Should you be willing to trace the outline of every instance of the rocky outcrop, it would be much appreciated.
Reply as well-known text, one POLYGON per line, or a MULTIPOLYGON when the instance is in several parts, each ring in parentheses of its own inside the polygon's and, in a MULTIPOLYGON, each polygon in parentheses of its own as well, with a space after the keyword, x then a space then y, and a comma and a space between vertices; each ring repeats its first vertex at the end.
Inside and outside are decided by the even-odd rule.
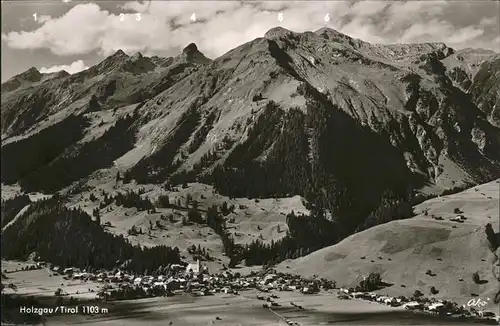
POLYGON ((211 62, 211 60, 207 58, 199 51, 195 43, 191 43, 183 49, 182 54, 187 62, 193 62, 201 64, 205 64, 211 62))

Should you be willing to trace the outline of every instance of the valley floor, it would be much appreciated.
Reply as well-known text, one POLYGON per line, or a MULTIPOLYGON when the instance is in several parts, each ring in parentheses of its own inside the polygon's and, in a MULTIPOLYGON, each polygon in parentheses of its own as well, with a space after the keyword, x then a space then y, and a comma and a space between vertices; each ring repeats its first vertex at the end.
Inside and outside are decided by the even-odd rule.
POLYGON ((285 320, 296 323, 301 326, 324 325, 338 324, 343 325, 449 325, 466 324, 466 321, 444 319, 434 316, 413 313, 401 307, 391 307, 373 302, 358 300, 341 300, 337 298, 337 290, 308 295, 295 292, 275 292, 280 297, 274 300, 282 306, 271 309, 263 307, 263 301, 256 299, 260 292, 256 290, 242 291, 239 295, 229 294, 218 294, 213 296, 195 297, 185 294, 168 297, 160 297, 135 300, 104 302, 86 301, 95 297, 95 292, 88 292, 88 288, 96 290, 100 283, 71 281, 65 280, 59 275, 50 276, 47 269, 28 271, 15 271, 27 264, 19 262, 2 261, 2 268, 7 271, 8 281, 17 285, 16 293, 25 296, 30 295, 40 299, 53 300, 55 289, 60 288, 71 296, 80 299, 80 304, 97 307, 108 311, 89 315, 69 314, 46 316, 46 325, 70 325, 81 324, 104 325, 168 325, 185 326, 208 325, 237 326, 257 326, 286 325, 285 320), (304 308, 302 309, 292 306, 291 302, 304 308))
POLYGON ((256 292, 246 291, 240 295, 220 295, 205 297, 178 296, 166 298, 159 298, 136 300, 125 302, 118 302, 109 308, 109 313, 91 316, 64 315, 48 319, 48 325, 83 324, 104 325, 169 325, 184 326, 205 325, 242 326, 265 326, 286 325, 283 317, 302 326, 312 326, 337 324, 344 325, 454 325, 466 323, 454 320, 445 320, 431 316, 414 314, 402 308, 391 308, 380 304, 354 300, 347 301, 337 299, 333 293, 325 293, 314 295, 305 295, 298 293, 280 293, 281 297, 277 301, 283 305, 273 311, 262 307, 262 302, 255 299, 256 292), (290 301, 302 304, 305 310, 299 310, 290 305, 290 301))

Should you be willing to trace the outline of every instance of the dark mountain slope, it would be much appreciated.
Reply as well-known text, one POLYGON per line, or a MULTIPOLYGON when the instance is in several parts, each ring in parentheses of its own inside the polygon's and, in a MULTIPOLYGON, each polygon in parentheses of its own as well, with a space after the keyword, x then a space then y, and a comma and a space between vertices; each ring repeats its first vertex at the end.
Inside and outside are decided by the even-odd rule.
POLYGON ((1 147, 1 176, 2 182, 9 184, 15 183, 29 174, 48 164, 66 149, 78 141, 83 137, 85 128, 89 126, 88 120, 81 116, 70 115, 69 117, 62 121, 42 130, 28 138, 23 139, 6 144, 1 147))
POLYGON ((23 189, 27 191, 40 191, 52 193, 70 185, 70 184, 86 177, 98 169, 111 167, 116 159, 132 149, 134 144, 136 131, 132 124, 137 118, 137 116, 130 115, 115 122, 115 124, 105 131, 102 136, 94 140, 75 144, 68 148, 49 163, 27 175, 19 181, 23 189))

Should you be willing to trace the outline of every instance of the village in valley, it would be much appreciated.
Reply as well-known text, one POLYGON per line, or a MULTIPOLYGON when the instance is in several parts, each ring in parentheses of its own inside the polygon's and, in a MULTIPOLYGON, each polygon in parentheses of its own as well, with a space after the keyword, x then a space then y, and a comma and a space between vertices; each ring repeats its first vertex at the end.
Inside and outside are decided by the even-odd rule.
MULTIPOLYGON (((310 278, 279 272, 272 268, 253 269, 243 276, 237 269, 222 268, 212 273, 200 260, 189 264, 171 264, 162 271, 147 275, 133 275, 120 270, 91 272, 74 268, 62 268, 43 262, 36 262, 22 267, 22 271, 45 270, 49 271, 51 277, 62 276, 64 280, 82 285, 89 284, 86 299, 77 298, 84 293, 78 291, 70 293, 59 287, 54 293, 56 305, 70 307, 92 302, 102 303, 158 297, 188 296, 199 297, 225 295, 248 297, 262 302, 261 307, 274 313, 279 321, 289 325, 297 325, 301 324, 280 314, 282 309, 308 310, 307 303, 300 304, 296 302, 307 302, 307 297, 322 295, 333 300, 361 300, 419 313, 443 316, 465 320, 480 320, 494 325, 500 321, 500 316, 491 311, 475 308, 471 305, 460 305, 451 301, 425 297, 418 289, 412 297, 398 296, 392 297, 378 292, 384 286, 379 274, 375 273, 363 277, 359 285, 354 288, 337 287, 336 282, 314 276, 310 278), (304 295, 304 300, 294 302, 292 296, 287 301, 287 294, 293 293, 304 295), (97 285, 93 289, 89 285, 97 285), (89 294, 95 295, 92 299, 89 294)), ((17 270, 4 270, 2 275, 6 277, 17 270)), ((85 313, 84 309, 78 309, 79 313, 85 313)))
MULTIPOLYGON (((202 324, 206 322, 177 322, 186 317, 185 306, 178 305, 178 300, 192 303, 187 309, 197 309, 200 305, 205 307, 204 318, 215 318, 219 324, 233 326, 231 313, 257 313, 289 325, 311 326, 319 324, 303 319, 312 318, 317 314, 330 314, 332 309, 342 312, 350 306, 363 310, 367 308, 380 312, 385 311, 432 318, 498 324, 500 315, 483 294, 472 296, 465 300, 448 295, 435 295, 447 290, 435 280, 443 273, 439 267, 421 271, 422 279, 428 279, 429 293, 423 293, 425 286, 393 277, 404 274, 396 271, 389 273, 375 267, 377 262, 384 262, 388 265, 400 259, 394 254, 385 257, 383 248, 375 249, 371 252, 350 243, 347 249, 359 258, 352 265, 346 267, 341 263, 331 266, 344 250, 339 246, 334 253, 327 248, 304 258, 290 259, 277 263, 249 264, 251 256, 247 256, 247 261, 232 262, 227 255, 208 248, 192 244, 185 247, 181 261, 135 269, 118 259, 109 260, 107 267, 77 267, 72 263, 58 264, 43 259, 36 251, 30 254, 27 261, 2 260, 2 284, 16 284, 17 289, 5 287, 2 292, 20 299, 33 298, 39 306, 44 300, 48 307, 74 307, 79 314, 70 317, 93 321, 85 309, 77 308, 92 304, 120 320, 114 305, 139 306, 143 303, 148 314, 156 309, 165 310, 167 315, 172 313, 171 309, 179 309, 183 316, 168 321, 180 326, 202 324), (358 271, 348 277, 338 278, 342 269, 346 272, 358 271), (354 264, 374 267, 362 270, 354 264), (227 305, 233 308, 231 312, 222 309, 227 305)), ((194 228, 207 225, 206 231, 224 235, 227 230, 225 222, 219 228, 212 222, 232 220, 241 205, 227 204, 224 200, 220 206, 203 204, 198 206, 191 196, 185 196, 186 206, 176 203, 175 210, 187 211, 186 216, 175 223, 170 222, 169 213, 166 208, 159 208, 153 214, 161 215, 159 220, 173 232, 176 228, 194 228), (195 213, 197 207, 206 212, 206 219, 192 218, 201 216, 195 213)), ((469 223, 473 214, 448 207, 443 199, 437 198, 414 208, 418 216, 413 219, 436 220, 436 216, 445 216, 448 227, 457 231, 457 225, 469 223)), ((482 199, 488 198, 486 190, 475 188, 468 192, 482 199)), ((473 282, 476 287, 486 283, 480 274, 474 273, 473 282)), ((107 226, 86 217, 90 225, 101 231, 107 226)), ((265 200, 246 200, 246 206, 267 204, 265 200)), ((154 223, 149 219, 141 225, 146 230, 152 230, 154 223)), ((138 258, 135 262, 146 263, 162 258, 158 254, 154 259, 138 258)), ((296 199, 274 199, 273 202, 283 204, 296 199)), ((50 321, 63 316, 49 315, 40 316, 50 321)), ((384 239, 385 246, 398 238, 384 239)), ((435 261, 440 264, 447 260, 437 256, 435 261)), ((154 231, 159 235, 164 229, 156 227, 154 231)), ((251 323, 247 325, 271 325, 268 323, 251 323)), ((493 189, 498 183, 494 182, 487 186, 493 189)), ((198 197, 211 199, 207 193, 198 197)), ((142 236, 156 236, 146 231, 142 236)), ((492 228, 490 224, 486 229, 487 236, 492 228)), ((180 190, 192 191, 188 186, 180 190)), ((129 235, 132 240, 138 235, 129 235)), ((465 282, 461 274, 459 281, 465 282)), ((481 237, 484 231, 479 229, 481 237)), ((29 317, 24 313, 23 318, 29 317)))

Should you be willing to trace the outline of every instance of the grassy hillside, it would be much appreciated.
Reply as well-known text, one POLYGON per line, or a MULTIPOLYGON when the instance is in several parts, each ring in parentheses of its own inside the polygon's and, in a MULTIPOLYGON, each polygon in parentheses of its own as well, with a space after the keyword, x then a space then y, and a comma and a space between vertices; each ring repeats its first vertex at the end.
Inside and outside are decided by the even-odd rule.
POLYGON ((334 280, 341 286, 356 286, 363 277, 371 272, 380 272, 384 281, 393 285, 380 291, 394 295, 410 295, 417 289, 428 295, 431 286, 435 286, 439 292, 435 297, 450 298, 464 303, 474 296, 493 298, 498 290, 498 282, 493 274, 493 261, 495 257, 489 247, 485 232, 485 224, 492 223, 494 231, 499 229, 499 180, 491 182, 456 194, 436 198, 426 201, 414 207, 417 217, 386 223, 355 234, 335 245, 317 251, 305 257, 285 261, 277 266, 280 270, 308 276, 316 275, 334 280), (449 219, 458 215, 455 210, 468 219, 461 223, 454 222, 449 219), (474 272, 479 272, 480 280, 479 284, 473 281, 474 272), (432 217, 444 219, 438 221, 432 217), (429 269, 432 273, 426 274, 429 269))

